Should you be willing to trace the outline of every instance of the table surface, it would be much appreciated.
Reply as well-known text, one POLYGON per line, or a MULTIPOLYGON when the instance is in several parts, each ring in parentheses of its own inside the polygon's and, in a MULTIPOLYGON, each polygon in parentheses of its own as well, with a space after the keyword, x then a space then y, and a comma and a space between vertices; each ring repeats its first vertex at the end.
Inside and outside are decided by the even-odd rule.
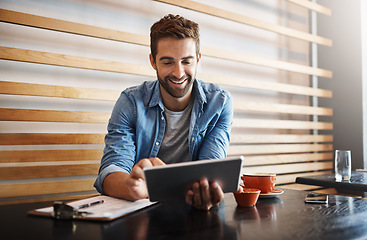
POLYGON ((344 190, 354 191, 367 192, 367 172, 360 172, 352 171, 351 179, 348 181, 337 181, 335 180, 335 176, 334 174, 324 175, 313 176, 301 177, 297 177, 296 179, 296 183, 306 184, 319 186, 328 187, 344 190))
POLYGON ((191 209, 183 201, 175 201, 159 203, 111 222, 100 222, 60 220, 55 220, 51 218, 32 216, 26 215, 27 211, 52 205, 48 202, 7 205, 0 206, 1 223, 0 228, 2 239, 86 239, 90 240, 95 239, 188 239, 193 240, 198 239, 202 240, 207 239, 213 240, 222 239, 298 239, 367 239, 367 200, 358 198, 334 195, 329 195, 329 204, 308 204, 303 201, 308 192, 292 190, 285 190, 284 194, 274 198, 260 199, 255 207, 239 207, 236 203, 232 194, 225 194, 225 198, 219 207, 208 212, 191 209))

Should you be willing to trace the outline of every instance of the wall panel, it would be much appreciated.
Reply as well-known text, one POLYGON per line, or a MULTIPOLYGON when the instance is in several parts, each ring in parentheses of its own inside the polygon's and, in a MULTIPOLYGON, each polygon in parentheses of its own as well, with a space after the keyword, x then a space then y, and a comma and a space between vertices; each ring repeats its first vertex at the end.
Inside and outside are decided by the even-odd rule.
POLYGON ((332 81, 332 72, 320 66, 313 66, 310 62, 310 43, 331 46, 332 40, 325 37, 310 34, 310 11, 328 15, 328 9, 316 4, 300 0, 254 1, 215 0, 211 1, 145 0, 67 1, 3 0, 0 12, 0 157, 0 172, 8 173, 12 171, 18 175, 17 180, 5 174, 0 181, 0 190, 3 201, 48 198, 56 198, 67 194, 82 195, 95 193, 91 184, 96 175, 103 147, 103 138, 110 112, 121 91, 130 86, 139 84, 146 80, 155 80, 155 73, 149 64, 149 29, 152 24, 167 13, 180 14, 199 23, 201 34, 201 48, 203 56, 198 69, 198 78, 208 82, 217 83, 230 91, 234 99, 235 115, 229 155, 246 155, 244 171, 273 171, 279 174, 279 184, 290 184, 298 174, 326 173, 331 171, 333 135, 314 134, 315 130, 333 130, 331 119, 333 113, 332 109, 313 105, 310 97, 332 98, 332 91, 311 86, 311 77, 323 77, 323 81, 332 81), (324 116, 325 120, 316 122, 312 120, 314 115, 324 116), (66 189, 50 190, 59 185, 66 189), (22 196, 23 189, 31 189, 22 196), (17 186, 10 191, 12 185, 17 186))

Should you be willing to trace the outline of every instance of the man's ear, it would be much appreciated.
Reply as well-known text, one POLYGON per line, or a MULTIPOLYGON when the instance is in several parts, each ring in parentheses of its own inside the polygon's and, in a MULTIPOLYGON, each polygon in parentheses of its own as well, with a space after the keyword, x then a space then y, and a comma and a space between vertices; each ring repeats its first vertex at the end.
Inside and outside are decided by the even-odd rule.
POLYGON ((155 70, 157 70, 156 65, 156 64, 152 55, 153 54, 149 54, 149 57, 151 65, 155 70))
POLYGON ((197 57, 197 62, 198 64, 201 58, 201 53, 200 51, 197 57))

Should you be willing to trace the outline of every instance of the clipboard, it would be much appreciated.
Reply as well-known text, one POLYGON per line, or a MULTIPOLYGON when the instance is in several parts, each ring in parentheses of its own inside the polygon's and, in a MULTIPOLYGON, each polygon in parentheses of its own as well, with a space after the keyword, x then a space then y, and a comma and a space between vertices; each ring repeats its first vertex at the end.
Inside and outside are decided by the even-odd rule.
MULTIPOLYGON (((133 202, 131 201, 116 198, 103 195, 99 195, 94 197, 78 200, 66 203, 66 205, 70 206, 75 209, 80 210, 84 214, 77 214, 72 217, 72 220, 79 220, 102 221, 111 221, 152 205, 156 204, 158 202, 152 202, 148 199, 141 199, 133 202), (102 204, 93 204, 97 202, 102 204), (88 207, 80 208, 82 206, 86 206, 88 207)), ((27 212, 27 214, 37 216, 51 217, 55 218, 54 210, 54 206, 42 208, 32 210, 27 212)))

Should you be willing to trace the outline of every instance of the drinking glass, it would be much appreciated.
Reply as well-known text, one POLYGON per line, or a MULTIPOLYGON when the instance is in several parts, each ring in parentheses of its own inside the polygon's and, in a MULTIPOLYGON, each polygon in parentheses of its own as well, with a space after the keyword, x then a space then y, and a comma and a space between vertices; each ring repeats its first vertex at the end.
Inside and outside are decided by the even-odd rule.
POLYGON ((351 176, 351 151, 349 150, 336 150, 335 153, 335 177, 336 181, 349 181, 351 176))

